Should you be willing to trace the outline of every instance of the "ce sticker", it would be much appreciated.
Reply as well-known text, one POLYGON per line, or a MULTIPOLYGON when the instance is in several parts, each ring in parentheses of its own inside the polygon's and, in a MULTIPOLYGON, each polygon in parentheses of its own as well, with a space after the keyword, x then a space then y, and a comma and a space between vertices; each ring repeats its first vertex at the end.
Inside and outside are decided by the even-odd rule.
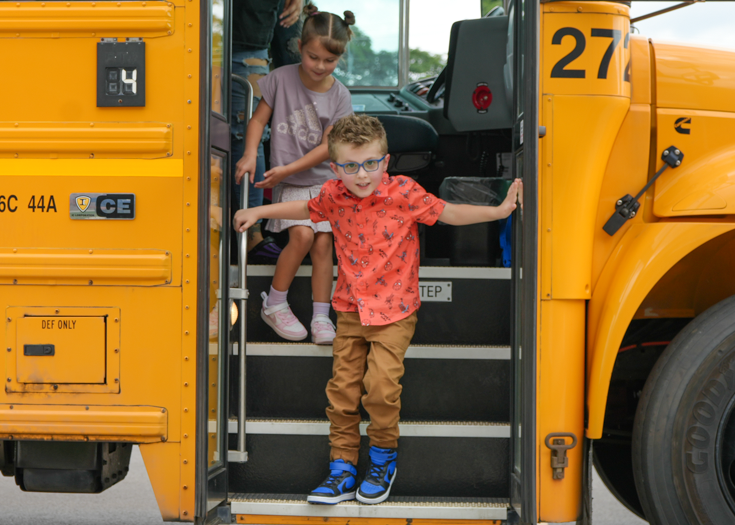
POLYGON ((135 218, 135 194, 110 194, 88 193, 74 193, 70 195, 70 219, 85 219, 89 220, 102 219, 131 220, 135 218))
POLYGON ((691 118, 687 117, 680 117, 675 122, 675 129, 677 133, 684 134, 691 134, 691 130, 689 126, 691 125, 691 118))

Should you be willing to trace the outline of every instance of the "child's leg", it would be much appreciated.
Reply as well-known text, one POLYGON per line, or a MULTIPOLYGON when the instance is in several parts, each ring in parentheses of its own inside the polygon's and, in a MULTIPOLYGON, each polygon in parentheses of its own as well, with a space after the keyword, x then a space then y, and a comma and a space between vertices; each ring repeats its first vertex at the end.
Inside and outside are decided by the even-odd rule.
POLYGON ((310 252, 312 261, 312 276, 313 314, 311 324, 312 341, 316 344, 332 344, 335 334, 335 329, 329 317, 330 304, 333 279, 333 271, 332 250, 333 238, 331 233, 317 232, 310 252))
POLYGON ((398 424, 400 417, 400 395, 402 388, 399 382, 404 372, 403 360, 414 332, 417 316, 415 312, 407 318, 384 326, 367 327, 365 336, 371 347, 367 360, 367 371, 364 378, 364 386, 367 393, 362 398, 363 405, 370 415, 372 423, 368 426, 367 433, 370 438, 369 463, 365 476, 355 496, 362 503, 373 504, 380 503, 389 497, 391 487, 397 473, 397 445, 399 434, 398 424))
POLYGON ((333 245, 333 234, 324 232, 316 232, 310 252, 312 263, 312 293, 315 302, 328 303, 331 301, 331 296, 333 280, 333 261, 332 257, 333 245))
POLYGON ((360 443, 359 424, 361 419, 359 408, 368 349, 367 343, 363 335, 363 327, 358 314, 350 312, 337 312, 337 333, 333 345, 333 375, 326 388, 326 393, 330 403, 325 412, 330 420, 330 461, 341 459, 357 464, 360 443))
POLYGON ((389 449, 396 448, 399 435, 398 425, 401 405, 400 396, 402 389, 400 381, 404 373, 404 357, 414 333, 417 315, 415 312, 409 317, 388 325, 366 327, 366 340, 372 345, 367 358, 367 371, 364 378, 365 394, 362 398, 362 404, 370 415, 371 423, 367 429, 371 446, 389 449))
POLYGON ((262 293, 263 305, 261 312, 261 318, 281 337, 288 340, 297 341, 303 340, 308 334, 305 328, 294 315, 287 303, 287 292, 305 255, 309 252, 314 238, 313 230, 308 226, 291 226, 289 230, 289 242, 282 252, 277 262, 276 268, 269 295, 262 293))
POLYGON ((310 226, 293 226, 288 229, 289 235, 289 241, 286 247, 282 251, 280 256, 277 262, 274 277, 272 283, 272 287, 279 291, 284 292, 288 290, 295 276, 298 269, 301 265, 305 256, 310 250, 314 241, 314 232, 310 226))

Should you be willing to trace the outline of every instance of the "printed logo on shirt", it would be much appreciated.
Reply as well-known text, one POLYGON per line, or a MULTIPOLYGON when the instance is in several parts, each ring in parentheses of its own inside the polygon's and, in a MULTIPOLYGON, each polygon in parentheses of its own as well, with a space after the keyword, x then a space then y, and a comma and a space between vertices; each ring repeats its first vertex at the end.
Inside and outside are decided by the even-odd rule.
POLYGON ((316 113, 315 104, 310 104, 301 109, 296 110, 286 118, 288 122, 281 122, 276 125, 276 131, 280 133, 295 136, 300 140, 309 144, 316 145, 320 143, 322 138, 322 130, 316 113))

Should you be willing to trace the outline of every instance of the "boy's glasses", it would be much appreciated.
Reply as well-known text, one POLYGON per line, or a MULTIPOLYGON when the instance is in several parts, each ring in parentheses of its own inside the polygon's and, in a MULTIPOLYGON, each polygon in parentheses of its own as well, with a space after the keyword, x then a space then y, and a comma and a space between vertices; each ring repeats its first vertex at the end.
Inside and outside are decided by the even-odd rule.
POLYGON ((387 154, 379 159, 368 159, 362 163, 352 162, 341 164, 335 162, 334 164, 342 168, 345 174, 349 174, 350 175, 358 173, 361 167, 367 172, 373 172, 377 170, 380 164, 385 158, 387 154))

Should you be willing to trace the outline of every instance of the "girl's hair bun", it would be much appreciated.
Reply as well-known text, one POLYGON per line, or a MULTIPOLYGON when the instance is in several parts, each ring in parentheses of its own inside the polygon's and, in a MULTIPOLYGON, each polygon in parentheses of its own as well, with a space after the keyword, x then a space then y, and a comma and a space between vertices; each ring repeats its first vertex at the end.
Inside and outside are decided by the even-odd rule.
POLYGON ((355 16, 353 12, 351 11, 344 11, 344 20, 347 25, 354 25, 355 23, 355 16))
POLYGON ((309 2, 304 5, 303 12, 303 14, 308 17, 318 13, 318 9, 313 3, 309 2))

